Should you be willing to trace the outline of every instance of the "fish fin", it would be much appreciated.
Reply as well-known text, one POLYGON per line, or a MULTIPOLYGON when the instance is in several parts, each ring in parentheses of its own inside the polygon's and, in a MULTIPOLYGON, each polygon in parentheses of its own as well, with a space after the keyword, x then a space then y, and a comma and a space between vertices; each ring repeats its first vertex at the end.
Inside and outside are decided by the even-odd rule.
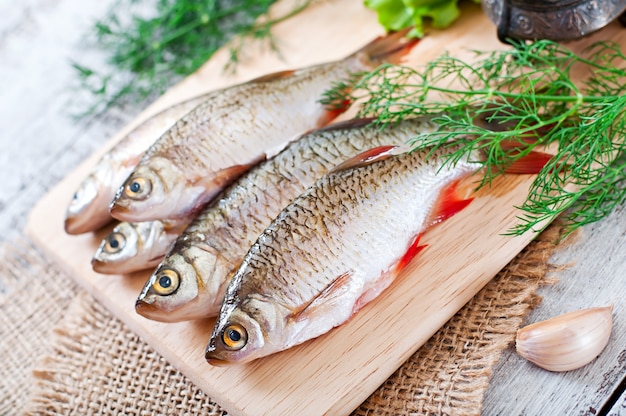
POLYGON ((405 253, 395 265, 395 269, 398 274, 411 262, 416 255, 420 253, 423 249, 427 247, 427 245, 419 245, 422 233, 418 234, 410 245, 405 253))
POLYGON ((324 111, 322 115, 318 119, 316 123, 317 127, 322 127, 330 123, 336 118, 347 110, 352 104, 352 99, 346 98, 341 101, 326 106, 324 111))
POLYGON ((552 159, 553 155, 547 153, 535 151, 530 152, 504 169, 504 172, 510 174, 538 174, 548 162, 552 159))
POLYGON ((353 316, 357 312, 364 306, 380 295, 383 291, 393 283, 398 276, 415 257, 419 253, 428 246, 419 244, 422 233, 419 233, 414 239, 409 246, 407 250, 397 263, 388 270, 382 273, 379 278, 360 295, 353 306, 352 312, 353 316))
POLYGON ((386 146, 380 146, 365 151, 339 164, 329 171, 329 173, 336 173, 345 170, 351 169, 368 165, 387 158, 395 154, 393 150, 399 146, 388 145, 386 146))
POLYGON ((233 165, 217 171, 215 174, 200 178, 196 183, 204 185, 208 189, 217 186, 221 188, 226 186, 246 172, 252 167, 265 160, 267 155, 263 154, 250 163, 246 164, 233 165))
POLYGON ((299 322, 309 319, 313 315, 319 312, 319 310, 330 305, 333 305, 349 288, 349 284, 355 271, 350 270, 344 273, 335 279, 316 296, 308 302, 292 312, 291 317, 294 321, 299 322))
POLYGON ((256 82, 268 82, 273 81, 279 79, 287 78, 293 75, 297 71, 290 68, 290 70, 285 70, 263 75, 252 79, 248 82, 258 83, 256 82))
POLYGON ((315 131, 319 132, 327 132, 346 129, 359 128, 364 127, 372 123, 377 118, 373 117, 366 118, 362 118, 352 119, 336 122, 329 125, 325 127, 320 128, 315 131))
POLYGON ((364 54, 373 68, 384 62, 395 64, 400 62, 405 55, 409 53, 416 44, 419 43, 420 39, 414 38, 409 39, 404 36, 413 28, 407 28, 400 31, 391 33, 387 35, 378 37, 355 53, 355 55, 364 54))
POLYGON ((122 164, 123 167, 127 167, 132 168, 136 166, 139 163, 143 156, 143 153, 140 154, 135 156, 124 161, 122 164))
POLYGON ((442 189, 425 222, 426 228, 444 221, 462 210, 470 204, 474 198, 464 198, 462 195, 467 193, 468 189, 473 183, 468 180, 469 176, 464 178, 458 179, 452 182, 442 189))
MULTIPOLYGON (((410 31, 410 28, 401 31, 378 37, 350 56, 353 57, 358 57, 363 59, 372 69, 385 62, 394 64, 399 63, 406 54, 410 52, 415 45, 419 42, 419 39, 407 39, 403 37, 410 31)), ((317 120, 317 126, 321 127, 329 123, 338 116, 347 110, 352 105, 353 100, 349 98, 354 82, 353 81, 345 85, 340 96, 344 98, 327 105, 324 114, 317 120)))

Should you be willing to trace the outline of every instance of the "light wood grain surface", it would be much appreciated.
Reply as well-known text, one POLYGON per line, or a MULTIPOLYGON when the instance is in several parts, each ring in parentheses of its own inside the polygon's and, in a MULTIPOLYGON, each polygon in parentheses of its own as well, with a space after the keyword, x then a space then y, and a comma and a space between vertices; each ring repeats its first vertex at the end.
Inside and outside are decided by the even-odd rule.
MULTIPOLYGON (((103 14, 105 2, 67 0, 53 1, 29 1, 21 3, 19 12, 12 2, 0 2, 0 11, 11 17, 0 28, 0 116, 6 129, 1 132, 0 174, 10 179, 3 184, 0 199, 0 239, 7 240, 19 234, 29 210, 60 179, 69 175, 39 206, 30 229, 32 235, 54 249, 65 264, 69 252, 82 262, 65 265, 73 272, 84 277, 83 284, 100 289, 104 286, 110 288, 100 298, 116 297, 121 285, 120 305, 109 304, 116 313, 130 315, 129 307, 142 281, 136 276, 117 280, 115 285, 104 284, 103 277, 91 274, 83 245, 94 247, 98 239, 90 236, 69 239, 63 234, 60 219, 66 203, 79 177, 72 169, 86 157, 78 173, 94 162, 97 154, 112 143, 108 138, 140 108, 128 109, 127 114, 113 113, 77 123, 66 116, 64 108, 72 75, 67 63, 68 53, 81 53, 76 44, 92 17, 103 14)), ((498 367, 485 401, 484 414, 618 414, 625 404, 619 390, 625 374, 624 329, 623 320, 625 219, 623 207, 610 218, 584 230, 579 241, 557 255, 552 261, 563 262, 575 261, 577 265, 560 274, 560 282, 543 290, 544 302, 528 319, 532 322, 567 310, 615 302, 615 330, 608 349, 592 364, 580 370, 565 374, 547 373, 523 361, 509 351, 498 367), (615 407, 609 400, 616 391, 615 407)), ((492 269, 497 271, 521 246, 492 259, 477 255, 470 268, 463 264, 464 274, 480 275, 453 290, 455 279, 442 280, 443 284, 432 286, 423 279, 402 279, 403 284, 386 294, 348 326, 292 351, 235 371, 235 375, 253 373, 252 379, 266 386, 257 395, 274 399, 274 405, 294 409, 285 397, 290 387, 272 382, 270 366, 276 366, 288 376, 297 377, 287 363, 293 362, 314 374, 320 370, 339 371, 340 376, 359 380, 358 368, 388 353, 394 358, 388 363, 374 363, 375 374, 352 388, 355 397, 333 396, 328 408, 323 404, 301 401, 303 408, 318 411, 346 411, 359 404, 359 397, 374 389, 421 342, 485 283, 492 269), (456 296, 441 299, 444 308, 421 328, 421 335, 406 341, 399 355, 376 342, 390 328, 405 328, 401 315, 385 316, 393 310, 387 304, 397 302, 409 303, 407 297, 416 291, 432 298, 441 293, 451 293, 456 296), (349 365, 333 366, 337 351, 349 365), (353 337, 349 347, 336 340, 353 337), (373 328, 372 318, 382 319, 373 328)), ((311 17, 309 22, 320 28, 317 35, 298 40, 288 36, 279 38, 285 60, 269 55, 245 63, 236 77, 207 79, 194 77, 148 111, 153 111, 167 100, 181 98, 191 91, 196 92, 251 78, 260 72, 310 64, 321 58, 332 59, 341 57, 380 31, 370 13, 363 10, 358 1, 336 0, 324 8, 340 3, 334 14, 342 26, 335 28, 326 16, 311 17), (346 15, 360 23, 351 29, 344 26, 346 15), (323 55, 312 54, 310 50, 323 51, 323 55)), ((169 325, 135 322, 132 326, 170 360, 187 373, 207 368, 196 348, 203 348, 211 322, 169 325), (195 347, 182 351, 172 339, 186 339, 195 347)), ((437 55, 444 49, 455 51, 467 47, 498 47, 493 34, 485 31, 489 24, 486 20, 474 21, 463 19, 453 30, 439 33, 424 41, 411 57, 417 62, 437 55), (483 34, 485 41, 467 41, 472 34, 483 34)), ((483 205, 473 204, 470 209, 433 233, 429 256, 445 259, 444 253, 437 254, 437 242, 464 246, 470 239, 500 253, 502 241, 492 241, 481 232, 459 238, 458 231, 471 216, 486 216, 483 205)), ((256 411, 256 395, 228 405, 238 412, 256 411)), ((203 69, 205 74, 222 73, 219 55, 203 69)), ((221 387, 204 386, 201 374, 191 378, 217 396, 221 387)), ((425 268, 426 253, 414 265, 409 274, 425 268)), ((316 378, 306 388, 315 389, 326 380, 316 378)), ((481 18, 479 8, 473 8, 471 18, 481 18)), ((432 311, 419 303, 414 312, 432 311)), ((430 264, 434 271, 447 266, 430 264)), ((500 218, 503 226, 511 218, 500 218)))

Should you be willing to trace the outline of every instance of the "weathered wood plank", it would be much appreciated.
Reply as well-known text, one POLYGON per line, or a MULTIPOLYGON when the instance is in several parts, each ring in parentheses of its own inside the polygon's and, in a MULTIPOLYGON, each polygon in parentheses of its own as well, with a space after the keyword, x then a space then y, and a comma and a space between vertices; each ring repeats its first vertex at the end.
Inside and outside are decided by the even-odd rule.
POLYGON ((534 415, 581 414, 596 414, 602 408, 613 391, 618 387, 626 372, 626 206, 621 206, 608 219, 583 228, 576 242, 557 251, 550 261, 558 265, 572 264, 568 269, 555 274, 559 281, 540 290, 539 294, 543 296, 543 302, 528 316, 528 323, 540 321, 568 311, 614 303, 614 328, 608 345, 596 360, 580 369, 564 373, 547 372, 516 355, 513 344, 496 367, 484 403, 484 415, 517 414, 534 415))
POLYGON ((626 415, 626 391, 623 391, 621 395, 610 410, 607 415, 610 416, 622 416, 626 415))
POLYGON ((139 112, 140 108, 129 108, 124 112, 111 112, 96 118, 92 117, 77 123, 67 111, 67 103, 72 97, 71 85, 78 79, 70 65, 70 59, 87 59, 95 69, 101 68, 102 56, 95 51, 87 52, 80 42, 97 17, 101 17, 113 0, 27 0, 18 2, 3 0, 0 4, 0 111, 0 179, 0 242, 7 241, 19 234, 25 223, 27 214, 38 199, 90 154, 100 147, 123 125, 139 112))

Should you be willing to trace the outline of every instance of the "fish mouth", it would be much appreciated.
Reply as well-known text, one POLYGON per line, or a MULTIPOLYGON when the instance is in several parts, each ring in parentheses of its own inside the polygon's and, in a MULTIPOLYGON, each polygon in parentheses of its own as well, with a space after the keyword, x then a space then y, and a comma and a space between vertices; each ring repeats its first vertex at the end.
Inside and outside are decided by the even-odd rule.
POLYGON ((218 359, 214 358, 206 358, 207 363, 213 366, 220 367, 224 367, 229 365, 230 363, 225 360, 218 359))
POLYGON ((91 260, 92 268, 95 272, 102 274, 117 274, 115 270, 113 270, 109 264, 103 261, 102 261, 95 258, 91 260))
POLYGON ((173 322, 162 315, 163 311, 159 309, 152 304, 142 299, 137 299, 135 303, 135 309, 136 313, 148 319, 155 321, 167 323, 173 322))
POLYGON ((68 216, 66 217, 64 223, 64 228, 66 233, 72 235, 78 235, 98 230, 108 223, 113 218, 109 217, 108 219, 104 218, 99 220, 94 218, 90 218, 85 214, 80 214, 82 215, 68 216))
POLYGON ((128 207, 121 205, 120 204, 116 202, 111 205, 110 210, 111 216, 119 220, 123 221, 127 221, 126 216, 126 215, 130 213, 130 211, 128 207))
POLYGON ((135 303, 135 309, 138 314, 151 319, 156 309, 151 303, 148 303, 142 299, 137 299, 135 303))
POLYGON ((207 362, 208 363, 213 366, 220 367, 227 366, 231 363, 228 361, 223 359, 217 358, 213 356, 214 350, 212 349, 208 349, 205 353, 205 358, 207 362))
POLYGON ((68 217, 65 219, 64 226, 65 232, 68 234, 75 235, 84 233, 90 230, 85 229, 86 225, 82 222, 76 217, 68 217))

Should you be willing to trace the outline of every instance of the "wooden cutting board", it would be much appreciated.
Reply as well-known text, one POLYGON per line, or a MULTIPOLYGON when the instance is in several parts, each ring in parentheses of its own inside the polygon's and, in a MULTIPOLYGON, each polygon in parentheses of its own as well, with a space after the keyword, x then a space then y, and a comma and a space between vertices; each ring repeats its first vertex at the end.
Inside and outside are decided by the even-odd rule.
MULTIPOLYGON (((459 215, 429 231, 422 239, 428 246, 389 289, 345 325, 325 335, 284 352, 244 365, 217 368, 206 364, 203 354, 215 320, 173 324, 152 322, 134 313, 134 302, 149 273, 145 272, 126 276, 98 275, 91 270, 90 260, 105 231, 81 236, 69 236, 62 230, 66 206, 79 183, 104 152, 142 120, 170 104, 206 91, 240 82, 270 72, 342 58, 383 32, 374 13, 363 8, 361 0, 335 0, 318 4, 274 28, 280 56, 253 43, 247 46, 245 58, 234 76, 223 71, 228 55, 226 50, 219 51, 204 67, 168 92, 111 140, 105 148, 93 155, 62 181, 38 203, 31 213, 27 233, 90 293, 232 415, 313 415, 349 413, 363 401, 523 248, 533 238, 532 233, 515 239, 500 234, 516 223, 514 206, 522 203, 533 177, 514 176, 498 179, 490 189, 480 191, 475 201, 459 215)), ((495 28, 476 5, 468 4, 463 11, 463 17, 448 30, 432 33, 415 48, 406 61, 412 65, 421 65, 445 50, 456 56, 471 56, 470 49, 490 50, 503 47, 495 38, 495 28)), ((616 27, 604 30, 603 38, 619 36, 616 27)))

